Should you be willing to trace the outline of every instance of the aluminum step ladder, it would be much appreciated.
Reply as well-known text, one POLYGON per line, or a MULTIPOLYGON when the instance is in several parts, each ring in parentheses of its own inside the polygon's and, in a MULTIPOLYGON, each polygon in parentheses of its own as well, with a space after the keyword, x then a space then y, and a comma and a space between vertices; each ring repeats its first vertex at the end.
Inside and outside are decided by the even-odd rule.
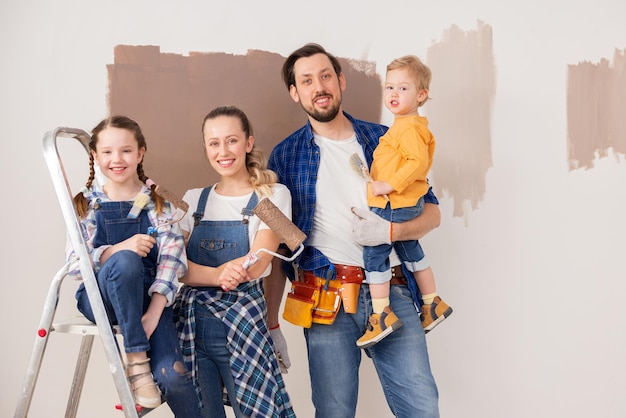
POLYGON ((75 418, 76 416, 94 339, 97 334, 101 338, 115 386, 121 402, 118 406, 127 418, 143 416, 153 410, 136 407, 126 375, 119 346, 115 334, 116 329, 110 326, 92 266, 92 261, 82 234, 81 227, 73 201, 73 197, 58 149, 57 141, 60 137, 78 140, 89 155, 89 133, 79 129, 60 127, 46 133, 43 139, 44 158, 47 164, 62 211, 69 238, 77 256, 80 270, 96 321, 97 325, 84 318, 69 322, 54 322, 56 310, 59 299, 60 287, 70 268, 69 263, 63 266, 53 278, 46 298, 33 349, 14 416, 16 418, 25 418, 28 414, 49 336, 53 332, 77 334, 83 335, 79 351, 65 414, 65 418, 75 418))

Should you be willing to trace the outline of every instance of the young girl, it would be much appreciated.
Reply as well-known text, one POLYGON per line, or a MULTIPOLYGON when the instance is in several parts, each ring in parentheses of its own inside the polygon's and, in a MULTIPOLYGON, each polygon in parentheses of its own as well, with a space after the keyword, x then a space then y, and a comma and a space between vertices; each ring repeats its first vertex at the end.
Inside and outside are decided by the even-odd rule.
MULTIPOLYGON (((199 401, 189 373, 185 370, 173 320, 172 305, 178 286, 177 279, 186 272, 183 237, 177 224, 164 226, 157 230, 156 238, 147 234, 149 227, 155 227, 171 220, 175 211, 172 205, 145 185, 147 178, 143 171, 142 162, 147 145, 139 125, 125 116, 113 116, 102 121, 93 129, 90 144, 90 175, 85 187, 74 198, 83 229, 84 237, 93 260, 98 284, 110 322, 120 326, 127 360, 127 374, 132 387, 136 403, 147 408, 155 408, 161 404, 161 390, 176 417, 200 417, 199 401), (95 163, 107 180, 102 189, 94 184, 95 163), (159 387, 155 385, 151 370, 156 370, 154 377, 159 387)), ((84 284, 80 284, 76 294, 78 310, 94 323, 94 317, 84 284)), ((77 257, 69 244, 67 254, 69 260, 77 257)), ((69 274, 80 280, 80 272, 77 268, 69 274)))
POLYGON ((219 107, 210 112, 204 119, 202 130, 206 155, 211 165, 221 177, 219 183, 207 188, 189 190, 183 198, 189 205, 189 212, 181 224, 186 240, 189 271, 181 280, 184 284, 177 300, 178 327, 184 354, 200 388, 204 414, 213 418, 225 417, 222 391, 227 390, 227 397, 236 417, 295 417, 281 374, 266 321, 266 306, 261 279, 270 273, 272 256, 263 252, 259 254, 260 260, 245 270, 242 264, 247 253, 264 248, 276 252, 280 242, 279 237, 255 216, 253 210, 259 200, 267 196, 286 216, 291 217, 291 197, 287 187, 276 183, 276 175, 267 169, 264 155, 255 148, 250 124, 245 114, 236 107, 219 107))

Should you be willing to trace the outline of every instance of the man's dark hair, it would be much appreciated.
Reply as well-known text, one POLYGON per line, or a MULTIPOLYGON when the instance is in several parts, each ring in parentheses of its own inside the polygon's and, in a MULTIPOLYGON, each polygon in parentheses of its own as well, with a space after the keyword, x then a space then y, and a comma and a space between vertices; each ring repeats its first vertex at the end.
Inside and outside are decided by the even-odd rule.
POLYGON ((309 57, 318 54, 323 54, 328 57, 335 71, 338 76, 342 73, 342 69, 338 59, 333 55, 327 52, 321 45, 314 43, 309 43, 289 54, 282 67, 282 75, 283 81, 289 91, 291 85, 295 85, 295 79, 294 68, 296 61, 302 58, 309 57))

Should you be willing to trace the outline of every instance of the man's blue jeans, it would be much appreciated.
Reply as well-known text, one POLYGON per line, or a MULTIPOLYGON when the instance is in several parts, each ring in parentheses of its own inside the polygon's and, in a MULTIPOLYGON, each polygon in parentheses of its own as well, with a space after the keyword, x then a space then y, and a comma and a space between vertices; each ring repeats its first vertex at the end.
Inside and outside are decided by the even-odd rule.
MULTIPOLYGON (((120 326, 126 352, 136 352, 147 351, 154 378, 164 395, 169 406, 177 417, 200 417, 199 400, 189 374, 185 368, 176 330, 173 320, 173 312, 171 307, 164 308, 157 327, 148 341, 140 319, 150 303, 148 290, 153 280, 151 275, 145 271, 141 257, 132 251, 124 250, 112 255, 97 273, 97 281, 110 322, 120 326)), ((83 284, 76 293, 79 311, 90 321, 96 322, 83 284)))
MULTIPOLYGON (((439 418, 438 403, 438 390, 430 368, 426 342, 419 315, 415 307, 408 287, 403 285, 392 285, 390 293, 390 303, 394 312, 403 322, 403 326, 369 349, 365 350, 368 356, 372 358, 388 404, 393 414, 400 418, 439 418)), ((360 289, 358 310, 357 314, 346 314, 341 307, 333 325, 314 324, 304 331, 306 339, 312 388, 312 396, 317 418, 349 418, 355 416, 359 383, 359 368, 363 351, 356 346, 356 341, 364 334, 371 311, 371 299, 368 286, 364 284, 360 289)))

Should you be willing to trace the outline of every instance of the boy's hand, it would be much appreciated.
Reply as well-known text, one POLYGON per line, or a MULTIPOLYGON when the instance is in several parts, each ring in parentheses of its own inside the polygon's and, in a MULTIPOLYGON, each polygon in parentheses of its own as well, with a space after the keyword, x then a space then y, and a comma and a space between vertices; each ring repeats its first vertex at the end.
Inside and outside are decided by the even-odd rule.
POLYGON ((384 181, 375 181, 371 182, 371 190, 373 195, 376 196, 385 196, 394 191, 393 187, 388 183, 384 181))

